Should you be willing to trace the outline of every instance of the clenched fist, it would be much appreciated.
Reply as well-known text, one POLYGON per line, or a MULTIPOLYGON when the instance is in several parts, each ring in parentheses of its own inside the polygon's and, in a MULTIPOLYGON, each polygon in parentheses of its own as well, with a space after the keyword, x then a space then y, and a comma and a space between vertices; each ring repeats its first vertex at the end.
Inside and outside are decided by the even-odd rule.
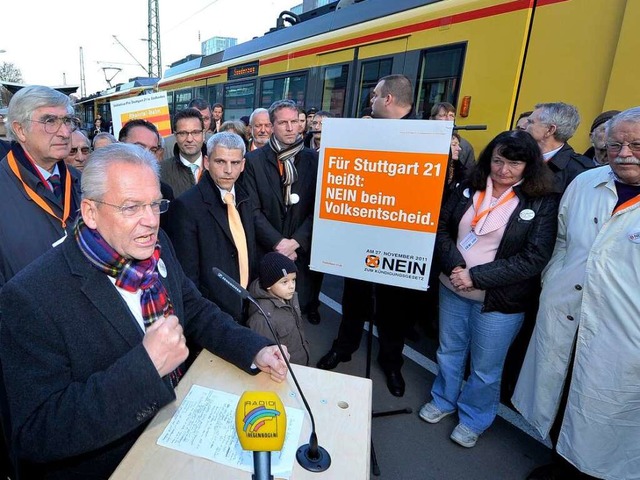
POLYGON ((147 329, 142 342, 144 347, 157 370, 160 376, 163 377, 174 370, 187 359, 188 354, 188 350, 182 328, 177 317, 172 314, 156 321, 147 329))

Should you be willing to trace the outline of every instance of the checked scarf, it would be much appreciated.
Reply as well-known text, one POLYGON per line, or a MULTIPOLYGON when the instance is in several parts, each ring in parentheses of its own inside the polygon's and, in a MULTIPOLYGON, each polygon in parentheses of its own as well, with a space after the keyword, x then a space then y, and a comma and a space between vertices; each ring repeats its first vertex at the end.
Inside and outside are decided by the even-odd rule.
POLYGON ((298 175, 294 163, 295 157, 304 147, 303 139, 300 135, 292 145, 283 145, 272 135, 269 142, 270 147, 276 154, 278 162, 282 163, 281 174, 281 180, 283 188, 284 201, 285 205, 290 206, 293 204, 291 200, 291 185, 298 180, 298 175))
MULTIPOLYGON (((74 229, 74 236, 81 251, 91 264, 100 271, 115 279, 115 285, 129 292, 134 293, 140 289, 142 293, 140 300, 145 329, 162 317, 173 314, 174 310, 165 287, 159 279, 156 266, 160 257, 161 249, 159 243, 155 248, 154 252, 150 258, 143 260, 126 259, 114 250, 106 241, 97 230, 90 229, 84 222, 82 218, 79 218, 74 229)), ((180 367, 169 375, 172 385, 176 386, 182 374, 180 367)))

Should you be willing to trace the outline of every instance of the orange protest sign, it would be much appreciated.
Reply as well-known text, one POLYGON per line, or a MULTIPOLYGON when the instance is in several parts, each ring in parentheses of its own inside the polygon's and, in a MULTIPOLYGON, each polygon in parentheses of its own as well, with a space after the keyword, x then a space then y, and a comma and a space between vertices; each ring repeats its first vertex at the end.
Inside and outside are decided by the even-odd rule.
POLYGON ((398 152, 327 147, 321 185, 322 193, 319 208, 319 217, 323 219, 347 222, 371 226, 393 228, 435 234, 448 158, 447 154, 398 152))

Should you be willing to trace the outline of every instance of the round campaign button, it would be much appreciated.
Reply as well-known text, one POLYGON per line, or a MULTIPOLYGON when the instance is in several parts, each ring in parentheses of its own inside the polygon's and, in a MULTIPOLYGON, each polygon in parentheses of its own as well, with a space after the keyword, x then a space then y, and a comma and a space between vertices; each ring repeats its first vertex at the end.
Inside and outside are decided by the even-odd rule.
POLYGON ((466 188, 463 192, 463 196, 466 198, 470 198, 470 192, 469 188, 466 188))
POLYGON ((628 238, 631 242, 636 244, 640 244, 640 231, 633 231, 628 234, 628 238))
POLYGON ((167 276, 167 269, 165 264, 161 258, 158 261, 157 266, 159 274, 164 278, 168 277, 167 276))
POLYGON ((290 196, 290 200, 292 205, 295 204, 299 203, 300 199, 299 195, 295 193, 292 193, 290 196))
POLYGON ((535 217, 535 213, 533 210, 529 209, 525 209, 521 211, 519 215, 521 219, 527 221, 531 220, 535 217))

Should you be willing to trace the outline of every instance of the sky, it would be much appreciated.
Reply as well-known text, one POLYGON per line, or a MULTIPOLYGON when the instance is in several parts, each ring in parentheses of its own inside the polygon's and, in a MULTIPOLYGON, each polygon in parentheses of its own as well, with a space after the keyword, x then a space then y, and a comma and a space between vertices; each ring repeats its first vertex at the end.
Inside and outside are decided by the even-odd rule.
MULTIPOLYGON (((112 79, 111 84, 123 83, 134 77, 147 75, 138 62, 146 69, 148 65, 148 0, 113 0, 91 3, 84 0, 70 0, 59 2, 44 2, 40 0, 5 0, 0 8, 0 51, 0 62, 12 62, 21 72, 25 83, 53 86, 68 85, 81 86, 80 46, 83 52, 86 95, 109 88, 106 78, 112 79), (126 49, 117 44, 114 34, 126 49)), ((275 25, 279 13, 301 3, 303 0, 159 0, 162 71, 166 70, 168 65, 188 55, 201 53, 200 42, 215 36, 236 37, 239 43, 263 34, 275 25)))

